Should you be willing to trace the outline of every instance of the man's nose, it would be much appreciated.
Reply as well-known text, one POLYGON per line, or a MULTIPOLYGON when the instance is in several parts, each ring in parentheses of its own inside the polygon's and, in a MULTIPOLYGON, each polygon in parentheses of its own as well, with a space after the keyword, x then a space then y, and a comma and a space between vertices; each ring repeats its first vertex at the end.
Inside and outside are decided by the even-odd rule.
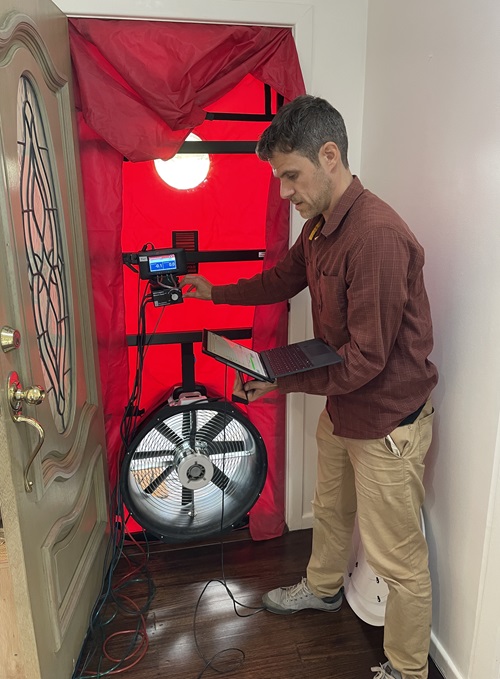
POLYGON ((290 200, 294 193, 294 191, 293 187, 282 182, 280 188, 280 194, 282 199, 286 199, 290 200))

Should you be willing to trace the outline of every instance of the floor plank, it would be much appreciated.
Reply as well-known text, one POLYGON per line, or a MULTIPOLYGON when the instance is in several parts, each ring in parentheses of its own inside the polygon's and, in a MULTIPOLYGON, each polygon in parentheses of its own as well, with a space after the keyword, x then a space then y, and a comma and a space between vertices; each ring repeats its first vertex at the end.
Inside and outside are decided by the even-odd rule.
MULTIPOLYGON (((223 586, 215 581, 224 579, 237 602, 259 609, 262 594, 272 588, 297 582, 304 573, 310 550, 311 530, 295 531, 273 540, 254 543, 244 530, 230 536, 223 544, 176 546, 152 543, 148 567, 157 589, 147 620, 149 647, 145 657, 125 675, 131 679, 150 679, 162 677, 170 679, 196 679, 200 677, 205 665, 196 648, 195 636, 204 657, 209 659, 221 652, 214 662, 218 669, 240 679, 373 679, 370 667, 384 661, 382 646, 383 629, 366 624, 355 615, 345 601, 339 613, 308 611, 288 616, 280 616, 261 611, 249 617, 237 617, 231 599, 223 586), (200 595, 206 586, 205 592, 194 615, 200 595), (236 649, 245 654, 242 663, 240 652, 227 650, 236 649)), ((144 585, 130 583, 125 592, 141 606, 145 600, 144 585)), ((110 644, 113 657, 122 657, 129 642, 124 634, 110 644)), ((442 679, 431 661, 429 679, 442 679)), ((126 573, 127 565, 123 559, 117 569, 116 576, 126 573)), ((119 629, 124 623, 117 618, 108 631, 119 629)), ((218 676, 213 669, 207 668, 202 678, 218 676)), ((238 606, 237 610, 242 615, 256 612, 238 606)))

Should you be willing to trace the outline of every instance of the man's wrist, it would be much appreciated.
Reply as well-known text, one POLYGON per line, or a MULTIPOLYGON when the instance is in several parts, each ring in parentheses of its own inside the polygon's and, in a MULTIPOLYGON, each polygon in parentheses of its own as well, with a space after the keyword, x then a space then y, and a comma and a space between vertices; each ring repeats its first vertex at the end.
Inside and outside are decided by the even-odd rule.
POLYGON ((222 303, 221 296, 221 289, 223 286, 212 285, 211 289, 210 290, 210 300, 216 304, 222 303))

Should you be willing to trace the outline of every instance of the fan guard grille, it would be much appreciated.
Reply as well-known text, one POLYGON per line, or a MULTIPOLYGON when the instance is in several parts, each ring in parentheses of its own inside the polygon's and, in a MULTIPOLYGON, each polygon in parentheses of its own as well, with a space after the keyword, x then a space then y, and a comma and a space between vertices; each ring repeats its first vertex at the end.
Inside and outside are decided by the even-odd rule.
POLYGON ((163 406, 144 423, 125 456, 121 473, 121 484, 125 503, 132 516, 142 526, 166 542, 185 542, 206 538, 228 529, 245 515, 256 501, 264 485, 267 468, 267 458, 264 444, 258 431, 246 417, 229 403, 200 401, 186 406, 163 406))

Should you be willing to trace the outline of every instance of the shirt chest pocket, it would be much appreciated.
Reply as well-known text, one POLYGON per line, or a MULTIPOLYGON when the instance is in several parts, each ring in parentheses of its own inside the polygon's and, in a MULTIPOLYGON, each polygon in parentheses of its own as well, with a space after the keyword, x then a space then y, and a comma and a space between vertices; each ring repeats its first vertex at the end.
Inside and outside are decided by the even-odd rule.
POLYGON ((336 334, 346 328, 347 300, 347 288, 344 276, 328 274, 319 271, 317 280, 318 290, 318 309, 321 315, 321 322, 330 329, 334 329, 336 334))

